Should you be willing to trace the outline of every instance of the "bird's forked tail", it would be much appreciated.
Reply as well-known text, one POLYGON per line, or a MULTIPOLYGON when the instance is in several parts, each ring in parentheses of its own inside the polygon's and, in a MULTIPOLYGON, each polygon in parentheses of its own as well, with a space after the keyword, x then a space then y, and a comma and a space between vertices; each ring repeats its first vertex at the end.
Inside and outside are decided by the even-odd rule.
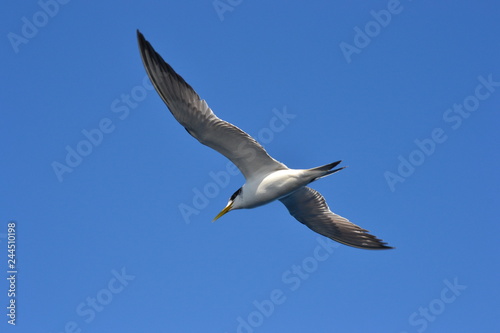
POLYGON ((341 163, 342 162, 341 160, 332 163, 321 166, 314 168, 308 170, 313 171, 321 172, 320 175, 314 178, 313 181, 328 176, 345 168, 347 167, 343 167, 335 169, 334 169, 337 165, 341 163))

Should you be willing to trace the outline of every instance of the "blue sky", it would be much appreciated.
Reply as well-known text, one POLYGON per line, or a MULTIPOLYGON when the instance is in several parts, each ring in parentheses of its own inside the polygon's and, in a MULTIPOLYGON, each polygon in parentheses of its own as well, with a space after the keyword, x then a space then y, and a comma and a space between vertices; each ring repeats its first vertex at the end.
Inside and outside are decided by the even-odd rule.
POLYGON ((0 331, 5 332, 140 332, 445 332, 498 331, 500 303, 498 254, 500 82, 499 5, 493 1, 373 1, 366 5, 349 1, 283 2, 226 0, 190 1, 94 2, 43 0, 5 3, 0 13, 2 25, 1 138, 0 259, 0 331), (273 157, 294 168, 310 168, 342 159, 348 168, 312 185, 326 197, 331 208, 397 248, 389 251, 368 251, 342 246, 316 234, 293 219, 279 202, 255 209, 232 212, 214 223, 210 222, 244 181, 221 155, 199 144, 175 121, 146 78, 137 47, 135 30, 139 28, 160 54, 189 82, 219 116, 258 138, 273 157), (16 297, 8 297, 7 237, 9 221, 16 221, 16 297), (16 328, 6 322, 9 300, 16 299, 16 328))

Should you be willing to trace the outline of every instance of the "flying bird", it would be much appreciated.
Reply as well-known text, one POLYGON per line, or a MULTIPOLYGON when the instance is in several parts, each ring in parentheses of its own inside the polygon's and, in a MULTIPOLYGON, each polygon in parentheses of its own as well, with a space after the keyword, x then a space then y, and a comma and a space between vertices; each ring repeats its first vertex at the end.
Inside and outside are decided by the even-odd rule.
POLYGON ((159 55, 141 33, 137 31, 138 44, 145 69, 156 90, 175 118, 187 131, 192 136, 201 143, 221 153, 236 165, 245 177, 246 183, 232 195, 224 209, 215 217, 213 222, 232 210, 258 207, 279 199, 284 204, 291 215, 317 233, 349 246, 365 249, 392 249, 386 243, 372 235, 366 230, 354 224, 348 220, 332 212, 321 194, 307 185, 312 182, 342 170, 344 167, 336 168, 340 161, 309 169, 292 169, 271 157, 255 139, 237 127, 217 117, 207 104, 181 76, 159 55))

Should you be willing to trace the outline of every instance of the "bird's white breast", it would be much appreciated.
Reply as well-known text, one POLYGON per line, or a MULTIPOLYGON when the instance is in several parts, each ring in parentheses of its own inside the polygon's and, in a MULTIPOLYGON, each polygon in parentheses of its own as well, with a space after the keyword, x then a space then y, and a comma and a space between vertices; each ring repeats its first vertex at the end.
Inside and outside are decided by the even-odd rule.
POLYGON ((306 177, 304 170, 289 169, 287 170, 280 170, 261 177, 249 180, 243 187, 242 192, 242 198, 238 208, 252 208, 263 205, 278 199, 287 195, 301 187, 307 185, 310 181, 309 177, 306 177))

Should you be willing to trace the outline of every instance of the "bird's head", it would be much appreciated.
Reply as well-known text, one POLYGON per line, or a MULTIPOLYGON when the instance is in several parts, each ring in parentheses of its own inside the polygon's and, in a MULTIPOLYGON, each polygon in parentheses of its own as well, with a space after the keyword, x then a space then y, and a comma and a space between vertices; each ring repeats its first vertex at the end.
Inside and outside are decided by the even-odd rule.
POLYGON ((238 209, 238 204, 242 190, 242 188, 239 188, 230 198, 226 206, 212 221, 213 222, 215 221, 230 211, 236 209, 238 209))

